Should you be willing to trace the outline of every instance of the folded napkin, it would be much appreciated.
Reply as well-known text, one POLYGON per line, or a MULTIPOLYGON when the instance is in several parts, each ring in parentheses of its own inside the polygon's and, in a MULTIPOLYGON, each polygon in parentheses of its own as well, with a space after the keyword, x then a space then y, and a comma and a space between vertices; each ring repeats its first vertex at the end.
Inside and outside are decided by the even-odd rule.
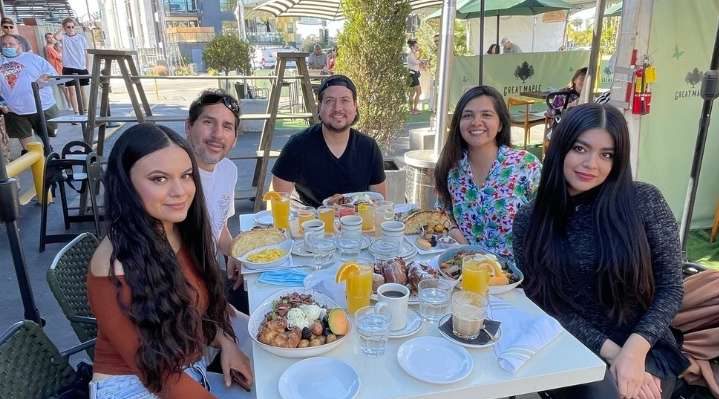
POLYGON ((285 270, 269 271, 261 273, 257 281, 266 284, 291 287, 300 286, 300 287, 304 285, 304 280, 308 273, 299 269, 289 269, 285 270))
POLYGON ((559 336, 563 329, 558 321, 545 313, 537 314, 528 313, 495 296, 490 296, 489 313, 491 318, 501 322, 502 335, 494 348, 500 367, 514 375, 529 359, 559 336))
POLYGON ((312 276, 305 281, 305 288, 314 290, 328 296, 336 302, 341 307, 346 308, 345 284, 336 283, 335 276, 335 269, 331 269, 327 271, 313 273, 312 276))

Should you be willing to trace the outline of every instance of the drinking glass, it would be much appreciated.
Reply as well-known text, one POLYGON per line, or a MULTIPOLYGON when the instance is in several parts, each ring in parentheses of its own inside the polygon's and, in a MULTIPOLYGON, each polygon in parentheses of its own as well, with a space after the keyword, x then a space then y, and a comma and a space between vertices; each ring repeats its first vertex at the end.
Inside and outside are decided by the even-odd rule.
POLYGON ((338 206, 338 210, 337 214, 340 218, 344 216, 354 215, 355 213, 355 206, 352 204, 343 204, 338 206))
POLYGON ((332 240, 324 237, 314 237, 312 245, 313 249, 313 270, 320 270, 332 263, 334 259, 335 245, 332 240))
POLYGON ((359 215, 362 219, 362 232, 371 232, 375 227, 375 220, 374 222, 375 214, 375 207, 370 203, 362 203, 357 206, 359 215))
POLYGON ((323 221, 325 225, 324 228, 325 233, 329 235, 334 234, 335 211, 334 207, 330 206, 322 206, 317 209, 319 219, 323 221))
POLYGON ((271 208, 273 220, 273 224, 275 228, 280 229, 289 229, 290 202, 289 193, 279 192, 280 199, 275 199, 271 200, 271 208))
POLYGON ((449 310, 450 299, 453 287, 451 283, 444 279, 439 279, 433 278, 420 281, 418 285, 418 293, 420 304, 420 314, 423 318, 431 323, 439 321, 449 310))
POLYGON ((356 256, 360 253, 362 245, 362 236, 358 237, 356 235, 349 233, 345 231, 340 233, 337 238, 337 247, 339 250, 341 255, 344 259, 348 259, 356 256))
POLYGON ((304 230, 302 226, 304 222, 311 220, 316 218, 316 212, 314 208, 310 207, 303 207, 297 209, 297 223, 299 227, 299 233, 300 235, 304 234, 304 230))
POLYGON ((375 236, 380 237, 382 236, 381 224, 386 221, 390 221, 394 220, 394 206, 393 202, 389 201, 379 201, 375 203, 374 228, 375 232, 375 236))
POLYGON ((391 316, 387 313, 381 313, 377 312, 374 306, 367 306, 358 310, 355 314, 355 321, 359 335, 360 349, 362 353, 371 356, 380 356, 384 355, 388 337, 391 320, 391 316))
POLYGON ((355 260, 350 262, 356 263, 359 267, 359 272, 350 276, 347 280, 345 289, 348 308, 351 314, 352 313, 365 306, 369 305, 372 292, 372 276, 373 268, 367 263, 355 260))
POLYGON ((462 281, 461 283, 464 290, 486 295, 488 290, 490 275, 490 270, 486 266, 488 265, 482 265, 484 258, 479 259, 469 254, 462 259, 462 281))
POLYGON ((469 291, 457 291, 452 296, 452 330, 454 335, 461 338, 471 340, 478 337, 483 326, 487 313, 487 296, 469 291))

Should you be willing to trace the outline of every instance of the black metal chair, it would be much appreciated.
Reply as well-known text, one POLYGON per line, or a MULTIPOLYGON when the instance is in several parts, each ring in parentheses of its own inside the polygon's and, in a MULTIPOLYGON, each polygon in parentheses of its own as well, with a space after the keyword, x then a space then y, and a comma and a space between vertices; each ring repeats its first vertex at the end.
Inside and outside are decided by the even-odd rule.
MULTIPOLYGON (((71 325, 80 342, 91 342, 96 338, 97 330, 95 317, 90 308, 87 295, 86 278, 90 261, 99 243, 98 239, 91 233, 83 233, 66 245, 55 257, 46 275, 49 286, 54 296, 71 325)), ((86 350, 91 359, 94 359, 94 351, 92 347, 86 350)))
POLYGON ((77 398, 86 395, 87 387, 91 374, 85 365, 83 373, 79 374, 71 366, 68 360, 70 356, 85 349, 87 344, 80 345, 62 352, 51 342, 39 325, 32 321, 25 320, 16 323, 10 327, 0 339, 0 397, 5 398, 77 398))
POLYGON ((68 241, 74 238, 77 234, 47 234, 48 193, 52 190, 55 194, 55 188, 59 188, 64 224, 66 230, 70 228, 70 223, 94 221, 96 235, 101 235, 100 221, 102 217, 97 202, 102 176, 102 170, 98 157, 86 143, 74 141, 67 144, 62 151, 62 156, 56 153, 49 154, 46 160, 43 182, 43 192, 39 196, 42 205, 40 235, 39 251, 43 252, 47 243, 68 241), (80 194, 89 196, 91 204, 91 214, 86 214, 84 209, 78 209, 78 214, 70 216, 67 197, 66 185, 80 194), (80 188, 76 188, 76 184, 80 184, 80 188))

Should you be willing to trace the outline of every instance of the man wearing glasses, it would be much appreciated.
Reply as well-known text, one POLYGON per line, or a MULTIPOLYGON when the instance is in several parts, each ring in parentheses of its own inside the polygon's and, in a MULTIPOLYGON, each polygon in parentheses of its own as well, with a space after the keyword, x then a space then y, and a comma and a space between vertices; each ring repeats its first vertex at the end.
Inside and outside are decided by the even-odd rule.
POLYGON ((325 199, 336 194, 342 194, 351 192, 374 191, 386 196, 386 185, 382 154, 376 140, 350 127, 360 118, 357 109, 357 95, 355 85, 347 76, 335 75, 324 80, 318 91, 318 109, 321 122, 290 138, 282 150, 272 170, 272 182, 274 191, 292 193, 295 189, 299 196, 299 201, 305 205, 316 207, 325 199))
POLYGON ((2 34, 12 34, 16 35, 19 39, 23 52, 27 53, 28 52, 32 52, 32 49, 28 41, 18 33, 16 26, 14 22, 11 18, 7 17, 3 17, 0 21, 0 25, 2 28, 2 34))
MULTIPOLYGON (((79 28, 73 18, 67 17, 62 22, 62 29, 55 34, 55 38, 62 41, 62 60, 63 64, 62 75, 89 75, 89 59, 86 53, 88 45, 85 36, 81 34, 76 34, 79 28)), ((86 110, 89 101, 88 92, 89 78, 82 78, 79 83, 83 90, 84 99, 83 104, 86 110)), ((76 90, 69 90, 69 96, 71 105, 75 114, 79 114, 78 101, 76 97, 76 90)), ((65 83, 66 87, 75 87, 75 80, 71 80, 65 83)))
POLYGON ((235 212, 234 202, 237 179, 237 166, 226 157, 236 143, 239 127, 240 108, 236 99, 221 90, 206 90, 190 105, 189 116, 185 123, 186 135, 197 161, 206 205, 210 219, 213 238, 217 245, 218 252, 228 257, 227 268, 227 281, 235 281, 227 284, 228 299, 232 305, 245 313, 249 313, 246 293, 241 288, 240 263, 230 256, 232 237, 227 226, 227 221, 235 212))

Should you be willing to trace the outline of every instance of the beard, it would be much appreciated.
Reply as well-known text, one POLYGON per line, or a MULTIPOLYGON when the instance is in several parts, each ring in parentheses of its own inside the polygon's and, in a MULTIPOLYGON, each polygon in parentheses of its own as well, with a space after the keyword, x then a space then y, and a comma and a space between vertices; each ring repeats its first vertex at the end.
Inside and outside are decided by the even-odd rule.
POLYGON ((350 121, 340 125, 330 123, 325 121, 320 118, 323 128, 330 132, 335 133, 341 133, 345 131, 351 127, 354 123, 353 121, 350 121))

